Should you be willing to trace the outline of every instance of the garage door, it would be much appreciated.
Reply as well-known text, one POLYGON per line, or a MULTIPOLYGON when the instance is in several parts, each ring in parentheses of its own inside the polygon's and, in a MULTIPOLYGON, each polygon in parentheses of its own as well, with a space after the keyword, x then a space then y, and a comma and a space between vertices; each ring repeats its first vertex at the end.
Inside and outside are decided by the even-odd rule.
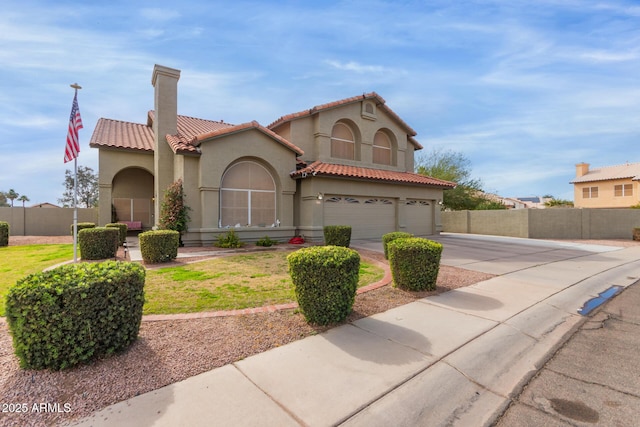
POLYGON ((417 236, 425 236, 434 234, 433 225, 433 201, 421 200, 407 200, 405 205, 406 219, 406 231, 417 236))
POLYGON ((365 198, 360 197, 338 196, 325 196, 324 209, 324 225, 350 225, 352 228, 352 239, 373 238, 380 238, 382 235, 396 230, 396 210, 395 201, 391 199, 365 198))

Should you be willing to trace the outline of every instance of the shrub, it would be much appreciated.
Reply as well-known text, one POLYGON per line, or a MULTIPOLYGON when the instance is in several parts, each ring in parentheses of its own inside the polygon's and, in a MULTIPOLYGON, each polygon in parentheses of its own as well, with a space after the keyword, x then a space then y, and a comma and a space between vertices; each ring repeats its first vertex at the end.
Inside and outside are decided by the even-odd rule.
POLYGON ((8 246, 9 236, 9 230, 10 228, 8 223, 3 221, 0 221, 0 247, 7 246, 8 246))
POLYGON ((349 247, 350 243, 351 235, 351 226, 341 225, 331 225, 327 226, 324 226, 323 231, 324 235, 325 245, 332 246, 338 246, 349 247))
POLYGON ((382 238, 384 254, 385 259, 388 259, 388 250, 387 246, 389 242, 393 241, 400 238, 409 238, 413 237, 413 235, 409 233, 403 232, 393 232, 383 235, 382 238))
POLYGON ((301 311, 309 323, 324 325, 344 320, 351 311, 355 298, 359 275, 360 256, 356 251, 344 247, 334 246, 304 248, 289 254, 287 258, 297 300, 301 311))
POLYGON ((182 180, 178 179, 167 188, 164 195, 164 199, 161 206, 159 225, 161 229, 175 230, 181 233, 188 230, 188 224, 190 220, 189 213, 190 208, 184 204, 185 195, 182 180))
POLYGON ((139 242, 142 257, 145 263, 158 263, 171 261, 177 257, 180 232, 172 230, 156 230, 154 231, 149 231, 139 234, 139 242))
POLYGON ((218 236, 218 242, 214 245, 221 248, 239 248, 245 245, 240 240, 236 234, 233 228, 228 231, 230 232, 218 236))
POLYGON ((86 361, 121 351, 130 345, 137 337, 142 315, 144 296, 145 269, 137 263, 107 261, 100 263, 82 263, 62 266, 52 270, 31 275, 20 280, 8 292, 6 303, 6 313, 15 351, 20 361, 20 367, 28 369, 64 369, 86 361))
POLYGON ((440 243, 425 239, 419 238, 406 238, 402 239, 397 239, 388 243, 389 259, 390 267, 395 286, 404 289, 412 291, 435 290, 442 250, 442 246, 440 243))
POLYGON ((256 246, 269 247, 278 244, 278 242, 274 240, 272 240, 269 236, 265 236, 265 237, 261 239, 256 242, 256 246))
POLYGON ((636 227, 634 228, 633 229, 633 235, 632 239, 635 241, 640 241, 640 227, 636 227))
POLYGON ((119 246, 123 246, 126 240, 128 228, 127 224, 119 223, 110 223, 105 225, 105 227, 111 228, 115 228, 119 229, 119 246))
POLYGON ((119 232, 117 228, 98 227, 93 228, 85 228, 78 232, 78 243, 82 259, 87 260, 100 260, 115 257, 117 252, 119 237, 119 232))
MULTIPOLYGON (((79 234, 80 230, 90 228, 95 228, 96 226, 96 224, 95 223, 87 222, 81 222, 77 223, 77 229, 79 234)), ((71 223, 70 230, 71 235, 73 235, 74 229, 73 223, 72 225, 71 223)))

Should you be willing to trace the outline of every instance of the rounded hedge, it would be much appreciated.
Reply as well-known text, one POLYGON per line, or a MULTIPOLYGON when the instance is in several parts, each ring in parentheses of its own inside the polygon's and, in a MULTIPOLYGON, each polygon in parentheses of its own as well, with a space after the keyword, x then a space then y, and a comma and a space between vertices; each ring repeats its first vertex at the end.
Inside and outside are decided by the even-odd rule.
POLYGON ((0 221, 0 247, 7 246, 8 246, 9 236, 9 231, 10 227, 8 222, 0 221))
POLYGON ((121 223, 110 223, 105 225, 105 227, 110 228, 117 228, 119 231, 119 246, 123 246, 126 240, 128 228, 127 224, 121 223))
POLYGON ((345 319, 351 311, 355 298, 359 277, 360 256, 355 250, 338 246, 323 246, 304 248, 289 254, 287 258, 297 300, 301 311, 309 323, 324 325, 339 322, 345 319))
POLYGON ((323 230, 325 245, 332 246, 350 247, 350 242, 352 230, 352 226, 342 225, 329 225, 323 227, 323 230))
POLYGON ((78 243, 82 259, 87 260, 100 260, 116 257, 119 239, 119 230, 115 228, 99 227, 87 228, 83 229, 78 232, 78 243))
POLYGON ((388 247, 390 268, 395 286, 404 289, 412 291, 435 290, 437 278, 439 270, 440 260, 443 247, 440 243, 421 238, 399 238, 388 243, 388 247))
POLYGON ((388 259, 388 249, 387 247, 388 243, 394 240, 401 238, 409 238, 414 237, 412 234, 404 232, 389 232, 391 233, 384 234, 382 237, 383 246, 384 254, 385 259, 388 259))
MULTIPOLYGON (((78 233, 83 229, 91 228, 95 228, 97 224, 90 222, 79 222, 78 224, 77 222, 77 227, 78 233)), ((74 233, 74 226, 72 223, 70 226, 70 234, 73 235, 74 233)))
POLYGON ((124 350, 137 338, 142 315, 144 296, 145 269, 137 263, 107 261, 100 263, 84 263, 65 265, 48 271, 30 275, 20 280, 9 290, 6 301, 6 316, 13 340, 14 349, 23 369, 64 369, 86 361, 124 350))
POLYGON ((145 263, 156 263, 169 262, 177 257, 179 244, 180 234, 178 231, 170 230, 156 230, 144 232, 139 234, 139 242, 142 257, 145 263))

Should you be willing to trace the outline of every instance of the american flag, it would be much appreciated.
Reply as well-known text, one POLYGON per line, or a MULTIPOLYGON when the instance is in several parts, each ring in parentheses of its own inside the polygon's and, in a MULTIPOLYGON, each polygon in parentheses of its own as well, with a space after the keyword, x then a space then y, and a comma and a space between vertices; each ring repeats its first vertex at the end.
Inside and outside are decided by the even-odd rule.
POLYGON ((77 90, 73 102, 70 117, 67 137, 66 142, 64 161, 66 163, 78 157, 80 150, 78 131, 83 128, 83 126, 77 100, 77 90))

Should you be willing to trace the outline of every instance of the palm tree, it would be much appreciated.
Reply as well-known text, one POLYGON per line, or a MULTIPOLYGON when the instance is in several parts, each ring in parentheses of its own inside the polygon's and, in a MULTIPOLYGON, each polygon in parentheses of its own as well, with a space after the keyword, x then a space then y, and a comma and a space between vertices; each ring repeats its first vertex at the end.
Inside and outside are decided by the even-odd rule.
POLYGON ((15 192, 15 190, 14 189, 10 189, 6 194, 6 198, 10 199, 11 201, 11 207, 13 207, 14 201, 16 199, 19 197, 19 194, 15 192))
POLYGON ((22 201, 23 207, 24 209, 25 205, 25 202, 31 201, 30 200, 26 195, 22 195, 17 199, 20 201, 22 201))

